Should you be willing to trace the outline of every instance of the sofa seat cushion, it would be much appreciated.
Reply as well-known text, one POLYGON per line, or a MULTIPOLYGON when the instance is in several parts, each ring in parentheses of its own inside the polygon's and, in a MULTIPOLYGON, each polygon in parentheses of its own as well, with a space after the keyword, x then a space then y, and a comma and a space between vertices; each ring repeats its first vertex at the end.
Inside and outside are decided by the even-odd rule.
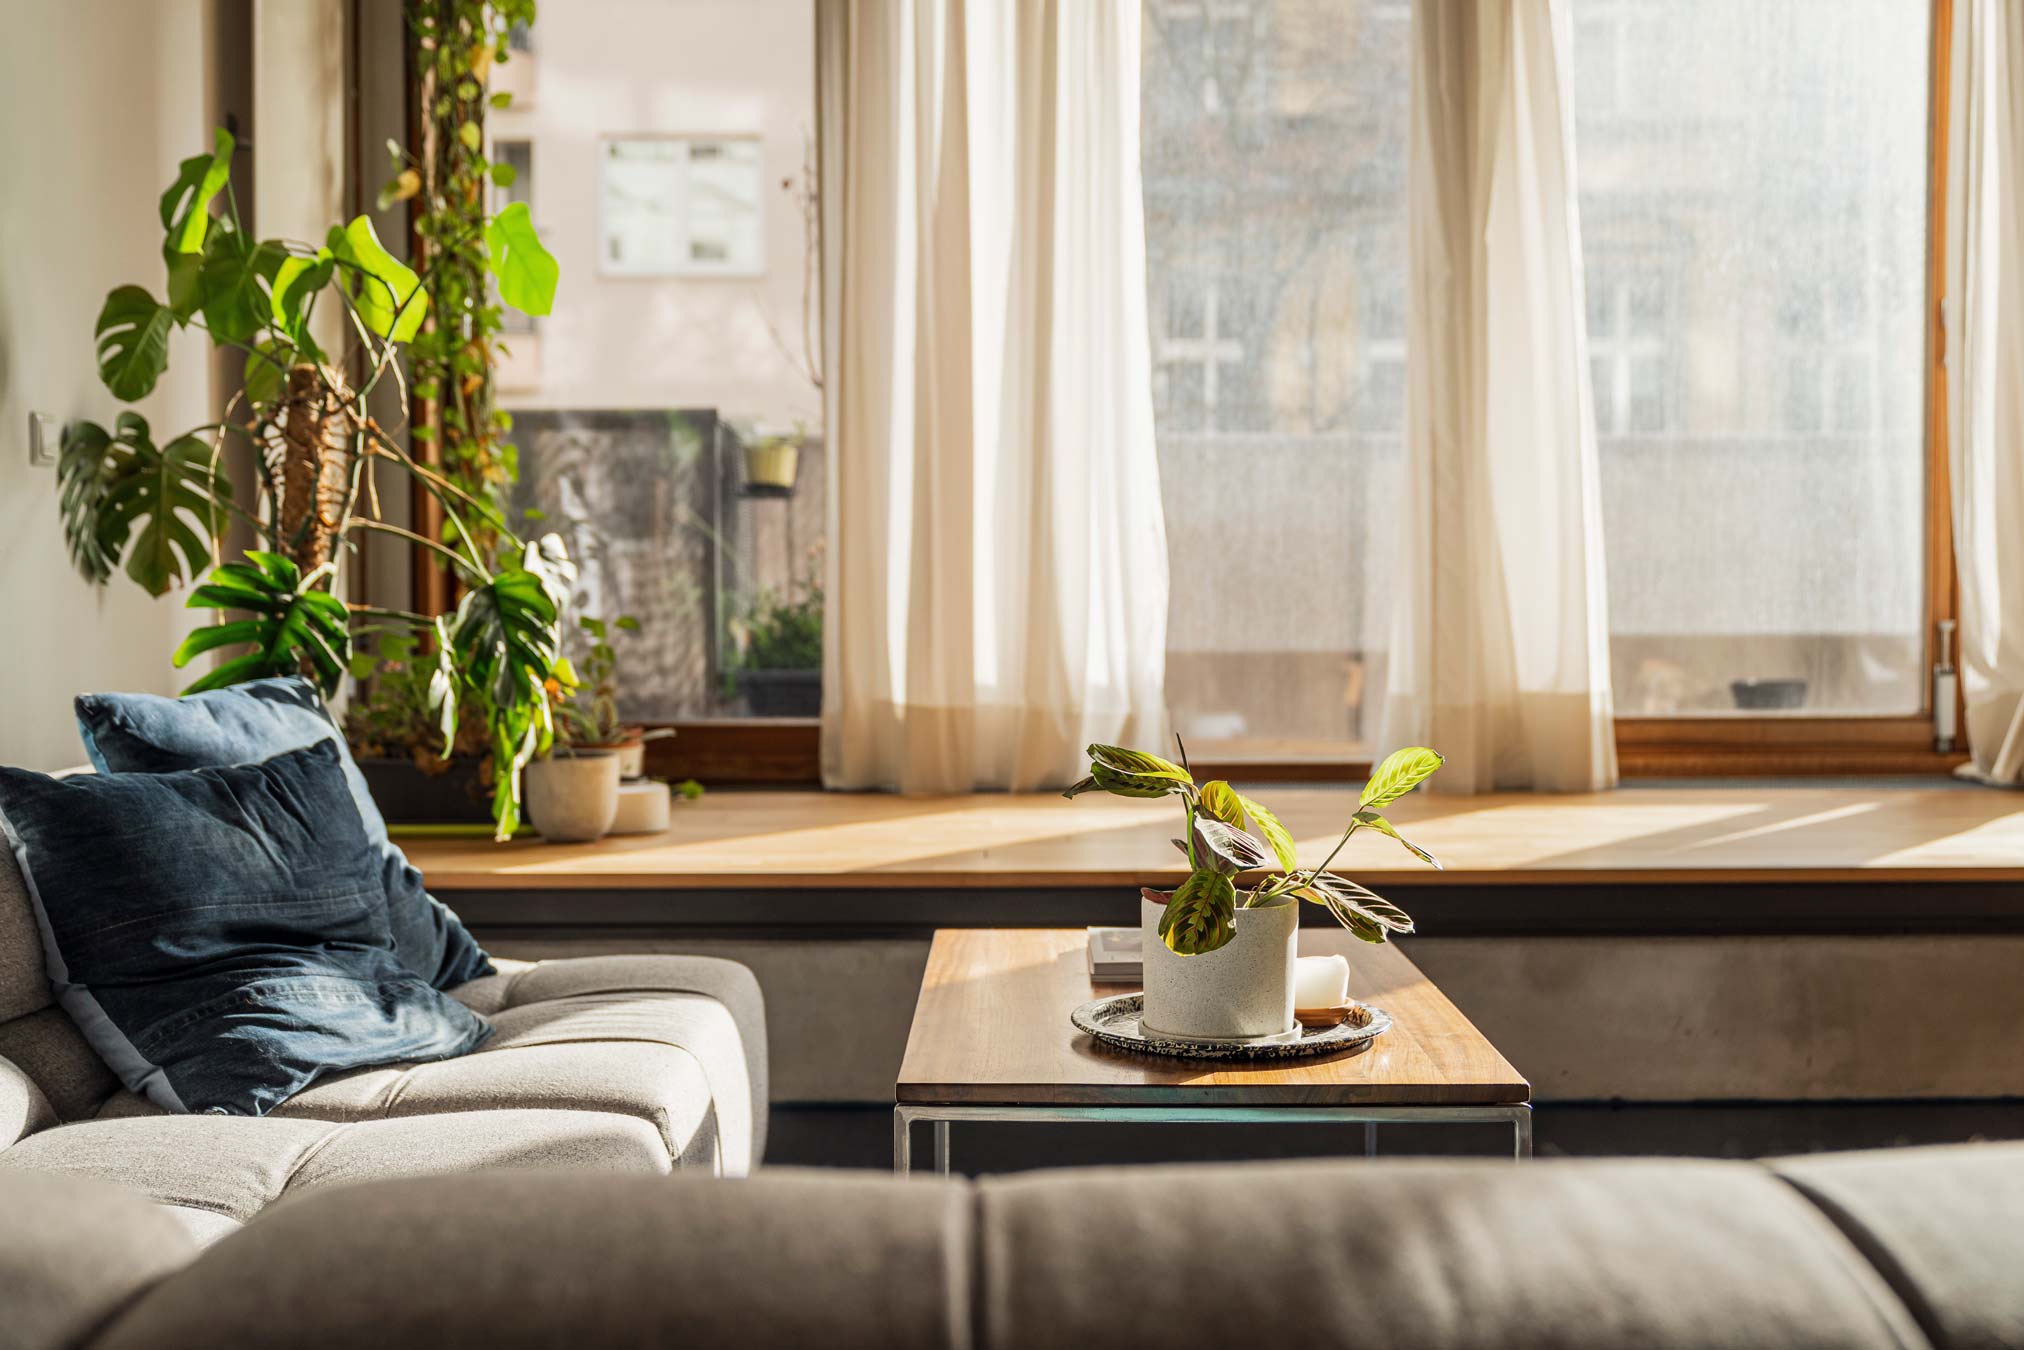
POLYGON ((354 1123, 238 1117, 162 1115, 150 1118, 85 1122, 42 1131, 0 1152, 0 1165, 91 1177, 135 1189, 163 1205, 202 1211, 242 1223, 285 1194, 325 1185, 380 1179, 507 1169, 563 1167, 593 1171, 654 1175, 668 1172, 667 1155, 656 1132, 636 1118, 583 1111, 550 1112, 516 1110, 354 1123))
POLYGON ((747 1168, 763 1160, 769 1099, 767 1030, 763 997, 755 975, 743 964, 719 958, 666 954, 588 956, 533 962, 495 960, 499 974, 455 988, 450 994, 488 1017, 548 1001, 585 996, 607 997, 680 993, 704 996, 724 1006, 736 1028, 744 1063, 742 1081, 731 1064, 709 1055, 702 1058, 715 1086, 719 1132, 727 1140, 725 1172, 739 1174, 740 1138, 747 1168), (746 1093, 734 1100, 727 1091, 741 1081, 746 1093))
POLYGON ((622 1114, 649 1125, 665 1147, 664 1161, 734 1175, 749 1172, 751 1099, 739 1029, 723 1004, 692 993, 650 992, 556 998, 504 1009, 491 1017, 495 1035, 484 1050, 458 1059, 355 1071, 316 1083, 277 1109, 277 1116, 356 1122, 510 1108, 568 1109, 622 1114))

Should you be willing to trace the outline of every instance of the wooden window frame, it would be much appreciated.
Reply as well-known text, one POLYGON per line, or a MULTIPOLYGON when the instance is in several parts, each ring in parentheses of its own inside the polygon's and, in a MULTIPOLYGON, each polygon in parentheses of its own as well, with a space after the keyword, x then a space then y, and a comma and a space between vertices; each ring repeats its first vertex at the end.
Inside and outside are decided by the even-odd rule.
MULTIPOLYGON (((1914 715, 1867 717, 1618 717, 1615 731, 1620 773, 1627 778, 1944 775, 1965 761, 1965 712, 1957 685, 1954 750, 1937 751, 1933 710, 1914 715)), ((1927 595, 1922 667, 1929 673, 1936 658, 1939 624, 1959 620, 1958 582, 1953 552, 1947 404, 1946 296, 1953 0, 1932 0, 1930 5, 1925 372, 1927 595)), ((819 723, 811 718, 685 720, 666 723, 677 735, 648 744, 649 773, 725 786, 812 786, 820 783, 819 723)), ((1305 782, 1356 781, 1369 772, 1368 760, 1220 759, 1211 754, 1193 757, 1198 775, 1305 782)), ((415 566, 415 605, 425 613, 446 608, 453 594, 446 574, 434 565, 415 566)), ((427 525, 434 515, 434 502, 417 495, 415 515, 427 525)))

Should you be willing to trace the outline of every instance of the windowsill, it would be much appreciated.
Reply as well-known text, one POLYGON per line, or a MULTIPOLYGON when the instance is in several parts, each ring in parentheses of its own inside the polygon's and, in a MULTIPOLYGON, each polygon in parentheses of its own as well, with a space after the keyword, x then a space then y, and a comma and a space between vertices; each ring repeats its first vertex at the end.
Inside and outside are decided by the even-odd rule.
MULTIPOLYGON (((1950 784, 1719 783, 1639 785, 1599 794, 1418 795, 1390 809, 1392 819, 1445 864, 1439 873, 1419 865, 1380 835, 1359 834, 1337 865, 1373 885, 1407 887, 1478 883, 1538 883, 2024 879, 2024 795, 1950 784)), ((1186 874, 1172 843, 1177 810, 1168 801, 992 794, 929 798, 873 794, 720 791, 678 806, 666 835, 615 837, 587 846, 452 840, 411 840, 406 848, 433 888, 640 888, 660 890, 824 886, 837 888, 1166 885, 1186 874)), ((1324 853, 1354 807, 1354 788, 1302 787, 1262 791, 1309 857, 1324 853)))

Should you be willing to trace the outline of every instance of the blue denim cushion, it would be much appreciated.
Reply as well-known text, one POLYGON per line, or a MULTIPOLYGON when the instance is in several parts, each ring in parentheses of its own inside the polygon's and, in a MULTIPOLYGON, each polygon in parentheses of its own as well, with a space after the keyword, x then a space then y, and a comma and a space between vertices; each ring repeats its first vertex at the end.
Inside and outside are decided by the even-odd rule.
POLYGON ((137 694, 85 694, 75 700, 75 711, 87 754, 101 773, 157 773, 256 762, 321 741, 337 745, 347 783, 366 833, 379 858, 396 952, 407 968, 443 990, 494 972, 489 959, 451 910, 426 892, 422 877, 392 840, 366 785, 311 682, 298 676, 258 680, 182 698, 137 694))
POLYGON ((25 770, 0 767, 0 818, 37 912, 49 976, 59 1002, 125 1084, 167 1110, 262 1115, 323 1074, 364 1065, 453 1057, 477 1047, 491 1031, 482 1019, 401 966, 387 924, 379 861, 351 800, 337 747, 327 741, 256 764, 157 774, 82 775, 60 780, 25 770))

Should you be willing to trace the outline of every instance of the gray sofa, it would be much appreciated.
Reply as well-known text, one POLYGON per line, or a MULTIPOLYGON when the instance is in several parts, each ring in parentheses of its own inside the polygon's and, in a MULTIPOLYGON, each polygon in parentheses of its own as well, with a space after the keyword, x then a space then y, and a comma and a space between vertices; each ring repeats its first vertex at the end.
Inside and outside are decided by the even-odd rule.
POLYGON ((493 1023, 495 1034, 480 1051, 454 1060, 354 1070, 317 1081, 266 1118, 167 1114, 125 1089, 51 998, 34 914, 12 855, 0 846, 0 1169, 25 1169, 112 1181, 152 1198, 199 1240, 215 1240, 284 1195, 342 1181, 558 1165, 607 1172, 661 1174, 676 1168, 743 1176, 764 1154, 767 1089, 764 1015, 758 983, 745 967, 719 959, 665 956, 609 956, 534 963, 499 962, 500 972, 449 991, 493 1023))
POLYGON ((141 1196, 80 1177, 0 1172, 0 1345, 19 1347, 380 1346, 978 1347, 1609 1347, 1991 1347, 2024 1345, 2024 1145, 1969 1146, 1757 1164, 1685 1161, 1343 1162, 1057 1172, 985 1181, 774 1171, 742 1182, 680 1177, 651 1182, 548 1171, 323 1187, 278 1205, 206 1249, 141 1196))

